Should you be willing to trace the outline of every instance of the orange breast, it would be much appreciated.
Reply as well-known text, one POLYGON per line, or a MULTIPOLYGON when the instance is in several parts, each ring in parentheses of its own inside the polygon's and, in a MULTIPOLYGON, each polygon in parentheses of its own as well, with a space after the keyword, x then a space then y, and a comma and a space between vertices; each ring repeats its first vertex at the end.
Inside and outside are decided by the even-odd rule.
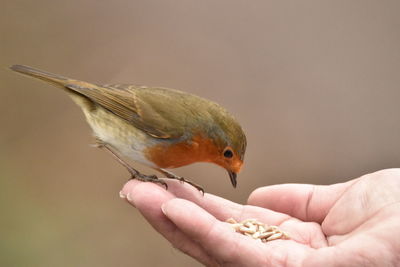
POLYGON ((187 141, 174 144, 159 144, 147 149, 145 153, 146 158, 161 168, 175 168, 191 164, 197 162, 212 162, 217 158, 220 153, 214 143, 209 139, 204 138, 201 136, 195 136, 191 141, 187 141))

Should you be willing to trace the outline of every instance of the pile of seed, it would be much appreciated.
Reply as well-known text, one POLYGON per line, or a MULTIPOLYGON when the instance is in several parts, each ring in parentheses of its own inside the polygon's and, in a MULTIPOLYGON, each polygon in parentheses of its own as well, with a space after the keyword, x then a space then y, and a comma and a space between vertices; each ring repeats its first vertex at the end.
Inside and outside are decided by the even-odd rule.
POLYGON ((251 237, 256 240, 260 240, 263 242, 267 242, 272 241, 278 239, 289 239, 289 234, 281 230, 276 226, 269 226, 263 223, 262 223, 255 219, 247 219, 241 222, 238 222, 232 218, 225 221, 231 225, 235 231, 244 235, 251 237))

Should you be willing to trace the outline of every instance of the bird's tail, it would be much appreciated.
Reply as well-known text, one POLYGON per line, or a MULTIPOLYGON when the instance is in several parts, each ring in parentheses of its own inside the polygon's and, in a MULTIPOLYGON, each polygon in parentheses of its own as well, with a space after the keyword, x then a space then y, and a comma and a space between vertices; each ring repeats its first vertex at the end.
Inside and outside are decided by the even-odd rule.
POLYGON ((14 65, 9 68, 15 71, 44 81, 56 86, 64 89, 76 104, 78 104, 82 109, 87 110, 92 110, 94 107, 93 102, 88 95, 84 93, 86 89, 90 89, 97 88, 96 85, 80 81, 67 78, 60 75, 55 74, 36 69, 28 66, 20 65, 14 65))
POLYGON ((71 80, 65 77, 55 74, 47 72, 27 66, 21 65, 14 65, 9 68, 15 71, 32 77, 37 78, 57 86, 61 87, 65 87, 71 80))

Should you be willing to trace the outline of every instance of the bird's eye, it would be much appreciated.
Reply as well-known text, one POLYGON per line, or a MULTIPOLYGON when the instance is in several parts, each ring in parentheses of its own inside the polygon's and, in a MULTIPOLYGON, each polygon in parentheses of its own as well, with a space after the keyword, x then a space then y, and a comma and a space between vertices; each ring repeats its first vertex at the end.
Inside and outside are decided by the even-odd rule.
POLYGON ((233 153, 231 149, 226 149, 223 154, 225 158, 232 158, 233 157, 233 153))

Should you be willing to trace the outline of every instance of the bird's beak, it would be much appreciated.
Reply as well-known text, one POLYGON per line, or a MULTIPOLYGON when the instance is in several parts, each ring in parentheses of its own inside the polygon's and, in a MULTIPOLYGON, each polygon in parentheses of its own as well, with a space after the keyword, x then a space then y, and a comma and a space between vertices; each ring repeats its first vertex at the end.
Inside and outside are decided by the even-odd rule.
POLYGON ((237 173, 236 173, 232 171, 228 171, 231 182, 234 188, 236 188, 237 184, 237 173))

